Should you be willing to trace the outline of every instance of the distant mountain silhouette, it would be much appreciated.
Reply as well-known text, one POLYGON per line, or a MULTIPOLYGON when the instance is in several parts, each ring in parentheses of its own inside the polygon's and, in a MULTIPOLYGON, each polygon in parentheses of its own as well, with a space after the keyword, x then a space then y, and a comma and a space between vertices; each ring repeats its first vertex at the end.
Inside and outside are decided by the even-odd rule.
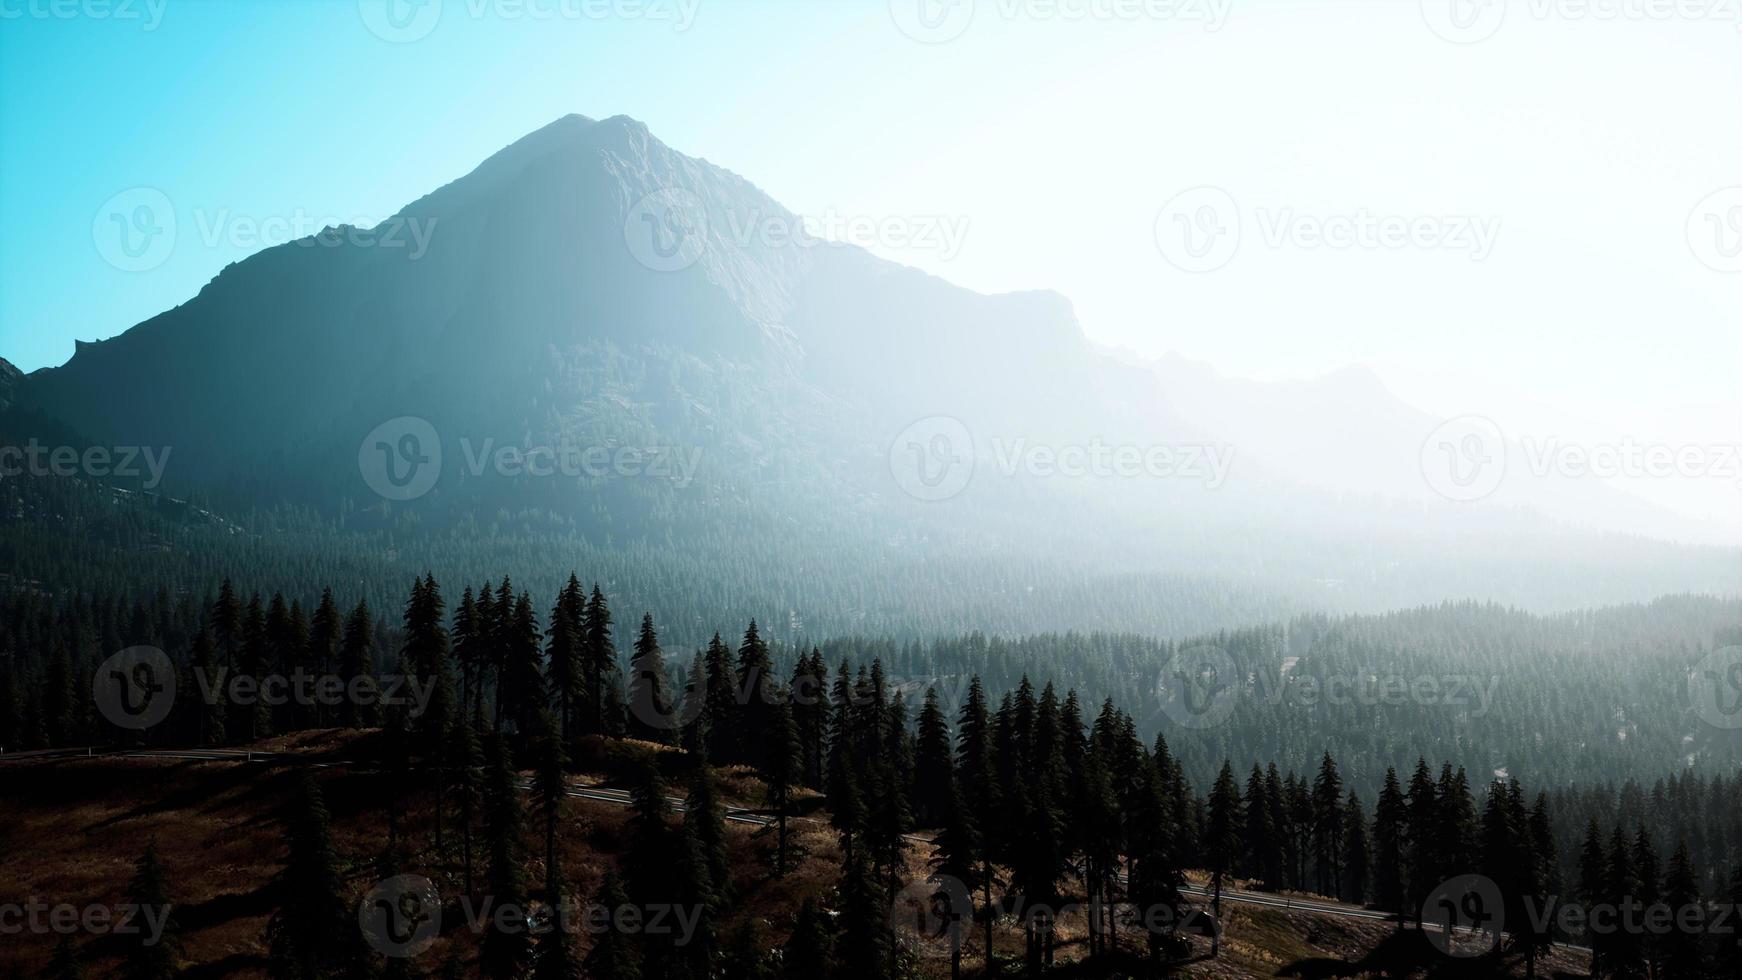
MULTIPOLYGON (((367 435, 402 416, 429 422, 444 454, 435 487, 390 508, 439 528, 504 508, 539 508, 615 538, 683 541, 716 531, 803 536, 823 527, 866 545, 967 548, 1100 566, 1110 574, 1156 571, 1241 577, 1358 605, 1472 595, 1553 605, 1568 602, 1513 588, 1487 571, 1498 561, 1636 563, 1650 574, 1605 573, 1605 599, 1638 598, 1673 589, 1735 591, 1734 555, 1578 534, 1559 523, 1555 495, 1525 501, 1535 510, 1438 502, 1420 479, 1420 446, 1436 421, 1407 407, 1359 368, 1312 382, 1272 385, 1235 381, 1176 358, 1154 364, 1100 350, 1085 338, 1066 299, 1047 291, 984 296, 846 245, 790 241, 801 220, 740 176, 668 148, 633 119, 567 116, 525 137, 365 234, 344 227, 265 250, 226 268, 191 300, 106 341, 79 344, 71 361, 24 377, 0 370, 0 400, 65 424, 93 443, 174 447, 165 487, 232 511, 291 502, 354 521, 382 503, 358 468, 367 435), (1009 460, 1031 448, 1198 446, 1225 451, 1231 467, 1214 487, 1201 478, 1055 477, 1009 460), (561 447, 681 447, 697 455, 693 477, 534 479, 479 461, 491 450, 561 447), (944 465, 953 451, 976 459, 970 484, 933 501, 901 469, 944 465), (972 446, 942 445, 932 427, 901 443, 916 420, 942 418, 972 446)), ((1634 503, 1601 488, 1581 516, 1634 503)))

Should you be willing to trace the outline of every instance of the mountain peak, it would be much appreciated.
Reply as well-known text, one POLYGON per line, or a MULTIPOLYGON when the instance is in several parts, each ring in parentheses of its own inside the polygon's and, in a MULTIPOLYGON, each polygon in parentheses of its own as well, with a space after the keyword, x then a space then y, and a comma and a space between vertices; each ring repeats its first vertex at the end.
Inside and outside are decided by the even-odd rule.
POLYGON ((1384 382, 1374 370, 1365 364, 1354 363, 1332 371, 1319 378, 1318 382, 1323 385, 1330 385, 1357 393, 1389 396, 1390 392, 1384 382))

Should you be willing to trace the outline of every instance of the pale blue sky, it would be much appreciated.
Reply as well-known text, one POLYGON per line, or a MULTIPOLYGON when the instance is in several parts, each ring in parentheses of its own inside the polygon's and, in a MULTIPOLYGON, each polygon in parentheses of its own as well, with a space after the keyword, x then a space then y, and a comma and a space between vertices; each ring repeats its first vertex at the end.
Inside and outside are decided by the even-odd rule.
MULTIPOLYGON (((967 227, 958 251, 875 242, 877 252, 983 291, 1052 287, 1072 298, 1090 338, 1152 355, 1174 350, 1245 377, 1306 376, 1365 362, 1410 401, 1447 416, 1482 411, 1515 432, 1678 441, 1742 440, 1740 274, 1711 267, 1689 243, 1689 228, 1721 237, 1742 199, 1719 196, 1708 219, 1697 211, 1715 192, 1742 185, 1742 34, 1729 0, 1713 0, 1702 20, 1651 20, 1638 0, 1612 0, 1605 20, 1551 0, 1514 0, 1503 19, 1449 42, 1440 0, 767 0, 430 0, 403 44, 377 36, 388 0, 130 0, 130 18, 92 15, 121 0, 84 0, 71 18, 44 16, 47 0, 0 0, 0 355, 28 370, 64 361, 75 338, 106 337, 190 297, 225 265, 259 248, 247 230, 274 221, 373 223, 561 114, 634 115, 670 145, 740 172, 799 213, 826 218, 947 219, 967 227), (94 244, 93 221, 115 194, 141 186, 163 191, 179 221, 173 252, 149 272, 116 270, 94 244), (1178 193, 1204 185, 1225 191, 1243 228, 1238 253, 1215 272, 1183 272, 1158 246, 1178 193), (1442 223, 1446 247, 1332 248, 1303 243, 1317 227, 1359 216, 1442 223), (1460 220, 1494 229, 1479 258, 1455 233, 1460 220), (940 14, 929 35, 918 5, 940 14)), ((1736 490, 1709 481, 1696 503, 1686 487, 1641 487, 1690 512, 1738 512, 1736 490)))

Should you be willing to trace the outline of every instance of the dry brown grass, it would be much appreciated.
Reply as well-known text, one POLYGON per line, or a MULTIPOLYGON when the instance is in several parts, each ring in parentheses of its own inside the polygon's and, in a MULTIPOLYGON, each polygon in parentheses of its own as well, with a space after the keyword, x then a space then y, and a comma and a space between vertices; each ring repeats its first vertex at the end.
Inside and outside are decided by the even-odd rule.
MULTIPOLYGON (((294 791, 296 773, 290 767, 260 763, 98 758, 65 762, 13 764, 0 773, 0 807, 7 816, 0 834, 0 902, 35 898, 78 906, 118 904, 145 842, 156 839, 181 928, 185 962, 195 977, 264 977, 264 930, 272 905, 269 884, 285 856, 279 815, 294 791)), ((775 879, 768 869, 772 837, 754 837, 755 827, 727 823, 740 914, 720 924, 724 932, 752 917, 775 942, 783 941, 805 897, 821 898, 834 881, 840 857, 831 831, 816 821, 793 821, 790 832, 799 860, 787 877, 775 879)), ((333 837, 352 896, 359 898, 378 877, 374 862, 386 838, 387 787, 379 775, 337 767, 315 770, 332 819, 333 837)), ((579 903, 588 900, 626 845, 627 807, 570 799, 558 837, 568 896, 579 903)), ((400 803, 401 834, 416 853, 399 870, 428 875, 446 897, 464 891, 452 803, 445 852, 434 851, 434 794, 422 792, 400 803)), ((371 734, 316 732, 269 740, 253 748, 337 761, 368 756, 371 734)), ((25 934, 0 940, 0 976, 36 974, 47 964, 58 936, 25 934)), ((437 964, 452 952, 471 961, 477 944, 456 904, 450 901, 443 938, 419 962, 437 964)), ((75 935, 89 976, 109 976, 117 964, 111 940, 75 935)), ((540 900, 545 876, 542 828, 528 815, 527 876, 540 900)), ((728 802, 759 804, 761 785, 741 771, 725 774, 728 802)), ((595 773, 577 782, 613 785, 612 773, 595 773)), ((665 755, 661 747, 645 744, 616 751, 665 755)), ((481 848, 474 846, 475 872, 485 870, 481 848)))
MULTIPOLYGON (((156 839, 176 909, 189 977, 264 977, 264 929, 273 904, 269 885, 285 854, 278 815, 294 789, 296 772, 283 764, 102 759, 16 764, 0 768, 0 901, 42 900, 77 905, 119 903, 135 859, 149 840, 156 839)), ((1392 925, 1227 903, 1223 956, 1186 966, 1178 975, 1209 977, 1330 976, 1358 976, 1342 965, 1360 961, 1391 936, 1392 925)), ((820 812, 789 822, 797 865, 783 878, 770 873, 772 835, 741 824, 727 823, 737 913, 720 925, 723 936, 742 923, 754 923, 768 942, 782 943, 806 897, 827 904, 842 861, 837 839, 820 812)), ((340 766, 315 770, 333 818, 333 836, 354 899, 379 877, 374 862, 386 836, 387 784, 376 774, 340 766)), ((573 901, 585 902, 625 848, 630 810, 609 804, 570 800, 558 835, 567 893, 573 901)), ((450 826, 444 853, 433 849, 433 794, 423 792, 399 802, 402 835, 412 853, 399 870, 427 875, 450 898, 463 892, 458 838, 450 826)), ((336 761, 368 757, 372 734, 317 732, 270 740, 257 748, 336 761)), ((599 746, 603 769, 576 778, 579 783, 622 786, 620 772, 650 755, 675 775, 681 760, 656 745, 599 746)), ((0 939, 0 976, 37 974, 52 953, 55 936, 25 935, 0 939)), ((431 968, 452 954, 473 961, 478 937, 467 929, 456 902, 449 902, 442 940, 418 962, 431 968)), ((1084 917, 1075 914, 1060 921, 1056 961, 1066 976, 1086 951, 1084 917)), ((763 787, 752 772, 737 767, 721 773, 724 798, 737 805, 759 806, 763 787)), ((90 976, 111 976, 117 963, 111 940, 76 936, 90 976)), ((1023 940, 1020 922, 1005 917, 993 927, 1000 960, 1015 974, 1023 940)), ((527 877, 539 900, 545 875, 541 828, 528 816, 527 877)), ((933 944, 916 948, 923 976, 948 976, 947 950, 933 944)), ((1583 958, 1562 953, 1539 965, 1541 975, 1578 975, 1583 958)), ((976 926, 970 933, 963 963, 973 975, 983 963, 983 932, 976 926)), ((932 849, 920 844, 907 853, 907 880, 924 878, 932 849)), ((1140 936, 1123 934, 1123 950, 1135 956, 1140 936)), ((483 874, 482 848, 474 848, 476 872, 483 874)), ((1207 953, 1207 941, 1193 940, 1196 953, 1207 953)))

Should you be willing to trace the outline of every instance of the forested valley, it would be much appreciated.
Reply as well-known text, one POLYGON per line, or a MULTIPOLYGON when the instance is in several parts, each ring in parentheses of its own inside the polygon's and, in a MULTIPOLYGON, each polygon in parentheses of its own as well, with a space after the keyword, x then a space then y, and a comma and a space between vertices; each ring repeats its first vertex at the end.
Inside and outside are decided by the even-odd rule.
MULTIPOLYGON (((706 910, 694 942, 606 934, 582 951, 560 927, 539 936, 486 934, 477 961, 485 976, 585 976, 700 978, 729 960, 731 977, 902 977, 916 954, 887 911, 907 890, 908 852, 922 846, 935 873, 924 888, 970 896, 942 920, 954 951, 993 944, 992 920, 1010 915, 1023 924, 1021 948, 994 949, 1035 976, 1053 967, 1052 909, 1088 908, 1088 955, 1126 955, 1159 970, 1189 954, 1188 873, 1203 873, 1212 917, 1226 886, 1314 894, 1415 919, 1442 883, 1479 873, 1503 892, 1507 952, 1530 959, 1556 942, 1591 947, 1603 976, 1697 977, 1736 960, 1723 909, 1742 896, 1742 776, 1729 735, 1691 719, 1685 679, 1736 618, 1735 604, 1697 597, 1549 618, 1467 603, 1377 617, 1314 618, 1176 643, 1110 635, 821 642, 808 649, 770 643, 754 621, 691 651, 668 650, 650 613, 620 623, 604 590, 575 578, 541 601, 506 578, 450 592, 425 575, 394 610, 321 592, 313 601, 240 592, 227 580, 207 596, 12 596, 0 636, 0 736, 8 751, 87 746, 216 748, 312 729, 380 729, 365 758, 385 787, 381 867, 439 872, 499 901, 533 901, 560 918, 567 888, 550 839, 570 768, 601 759, 601 744, 640 747, 610 756, 635 805, 633 840, 595 902, 690 905, 706 910), (826 818, 844 857, 826 909, 808 907, 773 944, 737 940, 716 773, 739 767, 764 786, 769 875, 789 869, 788 820, 826 818), (1403 677, 1498 677, 1485 702, 1341 701, 1306 678, 1369 677, 1382 663, 1403 677), (137 731, 97 710, 118 650, 135 672, 143 649, 171 664, 173 701, 160 720, 137 731), (1554 908, 1698 908, 1706 917, 1695 931, 1584 933, 1532 913, 1554 908), (1224 712, 1181 716, 1169 687, 1191 683, 1172 666, 1206 648, 1234 663, 1241 682, 1224 712), (394 809, 427 796, 437 813, 431 840, 402 835, 394 809), (1119 907, 1151 913, 1121 947, 1119 907), (549 843, 542 883, 526 881, 524 858, 549 843), (323 699, 296 685, 324 677, 347 696, 323 699), (517 801, 529 769, 532 814, 517 801), (666 798, 687 792, 680 819, 666 798)), ((318 786, 309 780, 287 817, 288 863, 269 938, 275 976, 363 976, 372 967, 333 869, 318 786)), ((150 855, 140 858, 144 888, 166 889, 150 855)))

